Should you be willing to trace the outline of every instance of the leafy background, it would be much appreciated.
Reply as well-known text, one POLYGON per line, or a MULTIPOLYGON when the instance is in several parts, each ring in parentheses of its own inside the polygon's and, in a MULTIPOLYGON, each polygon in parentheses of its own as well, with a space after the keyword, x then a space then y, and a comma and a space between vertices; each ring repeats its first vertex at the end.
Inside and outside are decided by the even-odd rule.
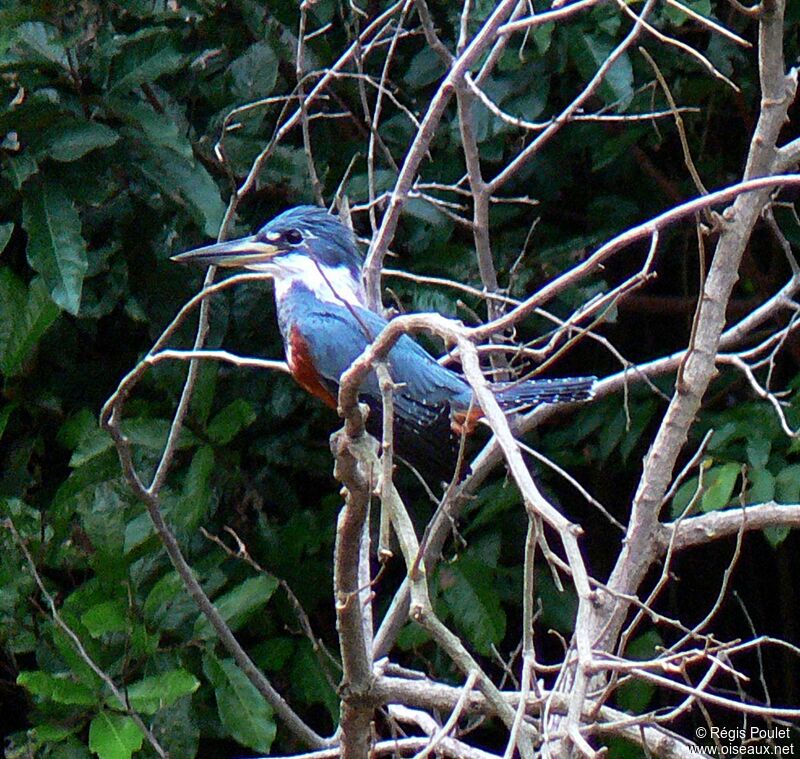
MULTIPOLYGON (((177 268, 168 257, 216 236, 233 183, 241 180, 279 122, 281 103, 247 111, 224 141, 226 163, 213 150, 226 116, 235 106, 294 90, 298 6, 294 1, 164 2, 59 2, 8 0, 0 6, 0 370, 0 516, 11 519, 64 619, 96 662, 117 681, 172 756, 230 756, 298 748, 201 619, 158 544, 146 515, 122 482, 115 450, 96 422, 102 403, 200 284, 202 273, 177 268)), ((261 668, 319 732, 336 725, 338 676, 330 572, 337 497, 326 440, 337 421, 283 376, 205 364, 165 495, 165 511, 204 587, 261 668), (231 558, 198 529, 221 536, 227 524, 242 538, 261 569, 231 558), (312 643, 293 597, 311 621, 312 643)), ((516 176, 507 194, 535 197, 539 206, 501 204, 492 209, 493 240, 501 282, 515 295, 529 292, 610 236, 693 194, 673 123, 575 123, 516 176), (540 219, 522 265, 513 267, 535 217, 540 219)), ((150 751, 128 716, 120 712, 50 614, 13 533, 0 529, 0 727, 9 757, 122 757, 150 751)), ((434 585, 440 611, 490 667, 494 648, 507 658, 519 640, 522 518, 513 489, 498 475, 473 502, 434 585)), ((757 104, 755 55, 663 8, 658 23, 699 49, 742 88, 738 94, 668 47, 649 46, 678 103, 699 110, 683 115, 694 158, 708 187, 723 186, 740 174, 757 104)), ((721 374, 694 435, 713 429, 701 509, 721 509, 733 499, 800 501, 800 446, 784 437, 766 405, 755 400, 737 376, 721 374)), ((530 443, 568 468, 622 521, 649 438, 665 405, 649 391, 634 390, 628 420, 620 398, 605 399, 533 434, 530 443)), ((568 103, 624 31, 616 12, 599 8, 575 24, 541 30, 510 47, 485 89, 505 110, 529 120, 543 119, 568 103)), ((669 233, 656 282, 621 305, 601 329, 630 360, 646 360, 686 344, 700 268, 691 227, 669 233)), ((748 537, 718 623, 720 635, 747 637, 753 629, 798 643, 800 552, 796 535, 775 531, 748 537)), ((365 125, 357 80, 337 80, 311 126, 314 154, 326 201, 340 188, 355 202, 367 198, 365 125)), ((480 283, 470 236, 441 212, 417 198, 409 203, 394 245, 400 269, 480 283)), ((214 301, 210 344, 253 355, 281 356, 270 293, 263 285, 244 285, 214 301)), ((241 208, 235 232, 243 234, 288 206, 313 200, 300 131, 280 144, 241 208)), ((127 406, 126 430, 141 470, 153 469, 180 392, 185 366, 161 364, 150 371, 127 406)), ((681 579, 662 610, 683 619, 701 619, 714 600, 734 543, 725 541, 680 557, 673 569, 681 579)), ((394 96, 407 109, 422 112, 444 69, 418 33, 401 40, 392 69, 394 96)), ((666 105, 647 60, 633 51, 621 59, 592 105, 632 113, 666 105)), ((309 27, 332 26, 308 43, 308 68, 321 70, 339 55, 363 21, 345 4, 321 0, 309 7, 309 27)), ((587 530, 589 568, 602 577, 618 548, 618 533, 544 470, 539 477, 554 500, 587 530)), ((750 306, 784 281, 788 268, 778 244, 760 230, 744 265, 734 308, 750 306)), ((481 303, 444 289, 388 280, 387 300, 407 310, 438 310, 470 321, 484 312, 481 303)), ((517 131, 474 106, 481 156, 489 172, 501 169, 521 146, 517 131)), ((444 119, 423 172, 426 182, 454 182, 463 172, 454 108, 444 119)), ((541 628, 570 633, 575 603, 541 571, 541 628)), ((379 133, 394 161, 400 162, 416 126, 389 101, 379 133)), ((410 666, 422 661, 446 678, 451 667, 415 628, 401 635, 399 659, 410 666)), ((764 663, 774 702, 799 703, 799 674, 776 656, 764 663)), ((581 344, 555 371, 605 374, 618 368, 601 349, 581 344)), ((689 4, 752 37, 754 27, 737 18, 728 4, 699 0, 689 4)), ((453 4, 432 2, 435 23, 449 42, 459 33, 453 4)), ((620 689, 618 705, 638 710, 657 705, 648 687, 620 689)), ((601 280, 565 294, 554 307, 562 315, 604 287, 601 280)), ((800 5, 788 4, 787 60, 798 58, 800 5)), ((798 344, 789 343, 778 370, 783 380, 797 387, 798 344)), ((409 480, 405 486, 420 522, 430 513, 430 504, 409 480)), ((378 190, 390 189, 397 169, 385 159, 377 172, 378 190)), ((633 643, 645 654, 661 641, 654 629, 633 643)), ((781 226, 794 243, 798 228, 787 212, 781 226)), ((384 599, 399 578, 396 566, 384 577, 384 599)), ((537 335, 547 326, 531 319, 521 336, 537 335)), ((626 273, 625 257, 611 264, 608 278, 626 273)), ((692 482, 675 495, 674 511, 691 495, 692 482)), ((380 76, 382 60, 365 60, 366 71, 380 76)), ((475 19, 484 18, 492 3, 477 3, 475 19)), ((174 344, 190 345, 188 326, 174 344)), ((372 1, 370 16, 387 6, 372 1)), ((369 235, 364 214, 355 223, 369 235)), ((551 635, 554 661, 561 646, 551 635)))

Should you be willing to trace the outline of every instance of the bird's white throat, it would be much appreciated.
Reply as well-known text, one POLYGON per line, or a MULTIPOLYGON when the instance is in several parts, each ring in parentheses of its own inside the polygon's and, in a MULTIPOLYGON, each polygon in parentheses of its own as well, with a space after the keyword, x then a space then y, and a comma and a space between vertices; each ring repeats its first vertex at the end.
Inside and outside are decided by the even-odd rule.
POLYGON ((319 300, 339 304, 346 303, 363 306, 365 302, 365 295, 362 283, 354 278, 347 266, 338 266, 332 267, 315 261, 305 255, 297 254, 288 254, 280 257, 279 264, 269 269, 274 278, 276 299, 281 300, 286 296, 293 284, 300 283, 310 290, 319 300))

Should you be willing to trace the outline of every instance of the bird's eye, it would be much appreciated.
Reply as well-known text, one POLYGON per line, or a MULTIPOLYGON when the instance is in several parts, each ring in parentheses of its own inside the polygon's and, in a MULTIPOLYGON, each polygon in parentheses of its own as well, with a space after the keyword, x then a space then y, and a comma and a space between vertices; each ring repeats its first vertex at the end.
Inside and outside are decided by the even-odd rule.
POLYGON ((296 229, 290 229, 284 232, 284 238, 288 244, 293 245, 297 245, 301 243, 304 239, 302 234, 296 229))

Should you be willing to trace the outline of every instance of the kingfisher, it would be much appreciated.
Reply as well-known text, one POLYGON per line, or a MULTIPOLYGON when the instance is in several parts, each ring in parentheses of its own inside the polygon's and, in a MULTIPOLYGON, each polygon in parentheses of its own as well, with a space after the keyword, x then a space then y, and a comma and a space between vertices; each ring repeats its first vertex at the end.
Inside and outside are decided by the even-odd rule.
MULTIPOLYGON (((278 323, 290 372, 302 388, 336 411, 340 377, 387 325, 387 319, 369 309, 362 280, 362 258, 352 232, 337 217, 318 207, 304 205, 287 210, 263 225, 255 234, 194 249, 174 256, 172 260, 184 263, 242 268, 272 275, 278 323)), ((403 334, 391 349, 386 360, 390 375, 397 388, 393 394, 395 439, 394 454, 427 477, 448 480, 453 474, 460 434, 471 432, 482 415, 467 381, 457 372, 442 365, 413 338, 403 334)), ((595 376, 492 383, 499 404, 507 413, 540 405, 590 400, 594 394, 595 376)), ((369 407, 367 430, 380 438, 382 399, 377 376, 373 370, 359 387, 359 399, 369 407)))

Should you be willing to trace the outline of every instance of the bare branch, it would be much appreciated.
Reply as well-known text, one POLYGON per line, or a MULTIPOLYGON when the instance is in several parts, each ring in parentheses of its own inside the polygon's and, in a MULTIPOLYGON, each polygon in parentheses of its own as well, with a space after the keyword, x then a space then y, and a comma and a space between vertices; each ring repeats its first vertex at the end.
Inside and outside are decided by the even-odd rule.
POLYGON ((749 179, 690 201, 668 210, 651 220, 626 231, 602 246, 586 260, 539 290, 516 308, 494 321, 473 329, 470 333, 470 340, 479 341, 508 327, 528 315, 540 305, 550 300, 593 271, 609 257, 632 244, 663 230, 672 224, 707 208, 759 192, 763 194, 765 189, 777 186, 800 186, 800 175, 788 174, 749 179))
POLYGON ((359 759, 370 753, 372 708, 367 698, 373 682, 371 651, 371 645, 366 635, 361 572, 362 541, 365 536, 368 544, 368 524, 369 506, 376 474, 371 464, 375 456, 375 440, 363 433, 353 438, 345 429, 331 436, 331 446, 336 462, 334 474, 344 486, 345 505, 339 514, 334 561, 334 584, 337 620, 343 667, 341 737, 343 759, 359 759))
POLYGON ((379 230, 373 241, 365 261, 364 274, 369 305, 374 309, 380 309, 380 274, 385 253, 391 243, 403 205, 416 177, 417 170, 456 86, 494 39, 499 27, 512 11, 518 0, 501 0, 495 9, 464 51, 455 61, 432 99, 415 138, 407 152, 379 230))
POLYGON ((800 527, 800 504, 761 503, 740 508, 718 511, 687 518, 674 525, 668 523, 660 526, 658 537, 660 544, 665 547, 671 540, 675 550, 685 550, 707 544, 711 541, 735 535, 742 531, 762 530, 767 527, 774 526, 800 527))
MULTIPOLYGON (((631 30, 606 58, 593 77, 584 88, 554 120, 552 124, 539 135, 489 183, 489 191, 494 194, 504 185, 560 130, 596 91, 612 67, 637 39, 644 27, 646 17, 651 13, 655 3, 651 0, 647 0, 638 17, 634 13, 635 22, 631 30)), ((563 9, 568 10, 574 9, 582 3, 576 2, 563 9)), ((534 18, 541 19, 548 14, 544 13, 534 18)))
MULTIPOLYGON (((663 497, 668 488, 677 458, 685 443, 690 426, 714 372, 714 358, 718 350, 725 321, 725 310, 738 274, 739 264, 752 229, 769 197, 768 181, 773 178, 753 179, 768 172, 774 161, 776 141, 795 92, 783 74, 782 49, 782 13, 777 9, 761 18, 761 74, 764 96, 761 115, 752 142, 743 185, 750 185, 755 191, 744 194, 736 193, 734 203, 723 215, 725 220, 698 307, 694 342, 683 358, 675 393, 645 462, 644 469, 634 501, 625 543, 608 584, 617 592, 629 593, 637 588, 653 561, 657 521, 663 497), (758 190, 751 182, 765 182, 758 190)), ((627 607, 617 599, 593 619, 593 629, 599 636, 599 646, 606 649, 616 637, 627 607)))
POLYGON ((602 3, 604 0, 579 0, 564 7, 542 13, 514 21, 501 26, 498 32, 501 35, 508 35, 518 31, 527 31, 536 26, 561 20, 577 14, 583 11, 588 10, 602 3))

